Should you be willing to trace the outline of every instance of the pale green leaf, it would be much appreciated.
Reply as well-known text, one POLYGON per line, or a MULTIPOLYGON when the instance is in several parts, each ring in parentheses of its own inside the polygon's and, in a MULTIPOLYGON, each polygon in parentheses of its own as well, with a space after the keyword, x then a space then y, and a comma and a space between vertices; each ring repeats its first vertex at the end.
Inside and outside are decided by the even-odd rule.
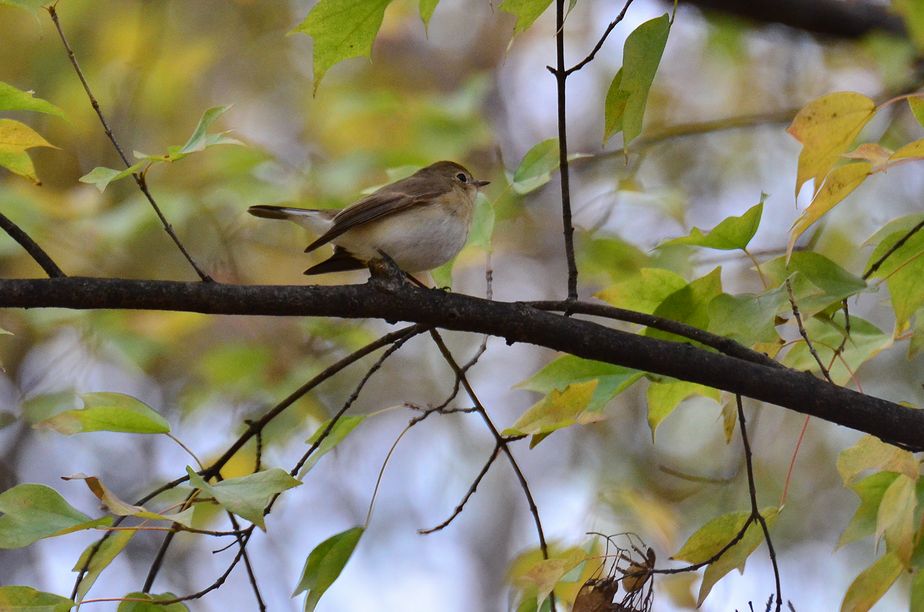
POLYGON ((745 249, 757 230, 761 219, 764 196, 760 202, 740 216, 734 216, 726 218, 711 230, 707 232, 695 227, 688 236, 671 239, 661 243, 659 247, 675 245, 686 245, 697 246, 721 250, 745 249))
POLYGON ((314 89, 315 94, 323 77, 332 66, 346 59, 363 56, 367 57, 371 56, 373 42, 383 21, 384 13, 391 0, 320 0, 312 9, 303 22, 292 31, 308 34, 313 40, 313 55, 314 89))
MULTIPOLYGON (((924 285, 921 281, 924 276, 924 230, 914 234, 900 247, 889 256, 872 276, 886 280, 893 309, 895 313, 897 332, 905 331, 913 314, 924 305, 924 285)), ((887 236, 879 242, 870 257, 868 266, 877 261, 902 238, 908 233, 904 231, 898 231, 887 236)))
POLYGON ((343 532, 337 534, 318 544, 310 553, 304 566, 298 585, 293 593, 293 597, 303 592, 308 591, 304 607, 305 612, 312 612, 323 594, 337 579, 354 551, 364 531, 363 527, 354 527, 343 532))
POLYGON ((709 303, 708 312, 710 322, 709 331, 733 339, 746 346, 752 347, 759 346, 767 352, 772 352, 771 347, 780 343, 780 337, 775 328, 777 313, 789 306, 788 297, 785 287, 780 286, 760 294, 748 294, 732 295, 724 293, 716 297, 709 303))
POLYGON ((214 484, 209 484, 191 468, 187 466, 186 471, 190 478, 190 484, 211 496, 225 509, 265 529, 264 510, 271 499, 279 493, 302 484, 281 468, 273 468, 237 478, 230 478, 214 484))
MULTIPOLYGON (((68 612, 75 604, 72 600, 52 593, 42 592, 27 586, 0 586, 0 610, 11 612, 68 612)), ((1 5, 4 0, 0 0, 1 5)))
POLYGON ((837 469, 845 486, 854 482, 858 475, 868 470, 879 470, 903 474, 916 479, 919 469, 919 464, 911 452, 886 443, 871 435, 865 435, 853 446, 841 451, 836 462, 837 469))
MULTIPOLYGON (((859 367, 893 344, 892 336, 884 333, 866 320, 852 315, 850 319, 850 333, 843 350, 838 357, 834 359, 834 352, 844 339, 846 332, 843 313, 839 311, 832 318, 816 317, 804 322, 804 327, 818 355, 836 384, 847 384, 859 367)), ((783 360, 784 365, 802 371, 818 371, 818 364, 805 343, 800 341, 786 355, 783 360)))
POLYGON ((36 427, 52 429, 66 435, 85 432, 106 431, 127 433, 150 434, 169 433, 170 427, 166 420, 152 408, 134 397, 120 393, 106 392, 79 394, 85 408, 68 410, 57 414, 36 424, 36 427))
POLYGON ((0 111, 20 110, 37 112, 54 115, 63 118, 65 117, 63 111, 56 106, 40 98, 34 97, 33 92, 20 90, 4 82, 0 82, 0 111))
POLYGON ((858 575, 847 590, 840 608, 841 612, 866 612, 882 597, 901 574, 904 568, 902 563, 896 554, 889 552, 880 558, 858 575))
POLYGON ((514 36, 529 28, 535 21, 548 7, 551 3, 551 0, 504 0, 500 5, 500 9, 517 17, 517 19, 514 31, 514 36))
POLYGON ((24 483, 0 493, 0 544, 0 549, 21 548, 41 539, 51 537, 110 523, 111 517, 92 519, 74 508, 55 490, 42 484, 24 483))
POLYGON ((23 9, 37 16, 39 10, 48 5, 53 3, 53 0, 0 0, 0 6, 10 6, 23 9))
POLYGON ((782 286, 788 276, 790 278, 795 298, 804 320, 847 298, 866 289, 867 285, 863 279, 852 274, 823 255, 809 251, 794 252, 787 265, 785 256, 764 263, 761 268, 765 276, 776 286, 782 286))
POLYGON ((92 170, 78 179, 81 183, 93 184, 102 193, 111 182, 123 179, 130 176, 134 173, 139 172, 148 162, 142 161, 122 170, 118 170, 105 167, 97 167, 92 170))
MULTIPOLYGON (((337 420, 329 432, 306 462, 299 474, 299 478, 304 478, 305 474, 315 465, 322 456, 331 450, 350 434, 355 428, 365 420, 366 415, 358 415, 354 416, 344 416, 337 420)), ((306 443, 312 445, 316 443, 332 424, 329 420, 321 424, 306 443)))
POLYGON ((558 138, 553 138, 541 142, 533 146, 526 154, 513 175, 510 187, 517 193, 523 195, 537 189, 551 180, 551 173, 558 169, 560 160, 558 138))
POLYGON ((623 50, 623 65, 611 84, 606 97, 604 142, 617 132, 622 131, 624 147, 641 133, 647 98, 665 47, 670 29, 670 19, 668 13, 639 25, 627 38, 623 50))
POLYGON ((837 543, 838 548, 844 545, 871 535, 876 532, 877 519, 880 503, 885 492, 894 481, 898 478, 900 474, 884 471, 875 473, 867 477, 847 485, 860 497, 860 504, 850 522, 841 535, 837 543))
POLYGON ((77 590, 77 601, 82 600, 104 570, 124 549, 135 534, 135 530, 123 530, 109 533, 107 537, 91 544, 84 550, 72 571, 77 572, 85 571, 77 590))

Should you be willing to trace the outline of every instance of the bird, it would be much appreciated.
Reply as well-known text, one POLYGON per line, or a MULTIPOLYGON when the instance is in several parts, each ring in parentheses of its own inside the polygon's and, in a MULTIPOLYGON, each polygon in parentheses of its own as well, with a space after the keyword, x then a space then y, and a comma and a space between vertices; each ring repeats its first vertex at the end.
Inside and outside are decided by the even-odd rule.
POLYGON ((305 270, 306 276, 366 268, 371 260, 389 258, 405 273, 428 271, 438 267, 455 257, 465 244, 472 221, 477 192, 490 182, 476 179, 465 167, 452 161, 440 161, 423 168, 406 178, 387 184, 342 210, 322 210, 270 205, 256 205, 249 207, 248 212, 257 217, 292 221, 318 234, 318 238, 306 246, 306 254, 330 242, 335 248, 331 257, 305 270))

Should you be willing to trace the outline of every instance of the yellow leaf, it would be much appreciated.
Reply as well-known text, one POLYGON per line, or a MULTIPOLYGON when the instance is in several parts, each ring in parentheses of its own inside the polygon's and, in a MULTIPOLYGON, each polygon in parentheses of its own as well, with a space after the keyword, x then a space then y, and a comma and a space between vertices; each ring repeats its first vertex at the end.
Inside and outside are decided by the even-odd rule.
POLYGON ((903 564, 894 553, 887 553, 858 575, 848 589, 841 606, 841 612, 866 612, 882 597, 903 571, 903 564))
POLYGON ((851 92, 839 92, 826 95, 811 102, 800 110, 787 130, 794 137, 804 146, 799 157, 797 178, 795 191, 797 195, 804 183, 811 178, 815 178, 815 190, 818 191, 821 181, 842 154, 850 145, 875 112, 876 107, 874 101, 863 95, 851 92))
POLYGON ((862 183, 872 170, 872 165, 868 162, 853 162, 837 168, 830 172, 810 204, 792 226, 790 239, 787 248, 787 262, 791 254, 796 241, 806 230, 841 201, 862 183))
POLYGON ((920 139, 907 144, 901 147, 891 155, 890 160, 906 159, 913 158, 924 158, 924 139, 920 139))
POLYGON ((585 417, 582 413, 588 405, 598 384, 598 380, 594 379, 588 381, 571 384, 563 391, 552 390, 545 398, 531 407, 518 418, 512 426, 504 431, 504 435, 542 435, 574 424, 591 422, 598 419, 599 415, 589 415, 585 417))
POLYGON ((58 148, 50 144, 40 135, 27 125, 10 119, 0 119, 0 167, 6 168, 12 172, 28 178, 38 183, 33 164, 25 151, 30 148, 41 147, 58 148))

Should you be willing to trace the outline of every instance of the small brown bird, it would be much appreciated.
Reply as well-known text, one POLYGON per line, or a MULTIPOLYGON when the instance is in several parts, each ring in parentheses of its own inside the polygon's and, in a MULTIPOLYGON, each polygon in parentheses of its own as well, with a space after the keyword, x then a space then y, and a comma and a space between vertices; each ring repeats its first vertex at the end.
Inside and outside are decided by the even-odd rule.
POLYGON ((293 221, 321 235, 304 250, 310 252, 327 243, 335 245, 332 257, 304 271, 308 275, 365 268, 369 261, 387 255, 405 272, 419 272, 436 268, 453 258, 464 246, 470 229, 477 191, 490 182, 474 179, 468 170, 455 162, 440 161, 418 171, 409 177, 384 186, 343 210, 321 210, 265 205, 251 206, 247 212, 258 217, 293 221))

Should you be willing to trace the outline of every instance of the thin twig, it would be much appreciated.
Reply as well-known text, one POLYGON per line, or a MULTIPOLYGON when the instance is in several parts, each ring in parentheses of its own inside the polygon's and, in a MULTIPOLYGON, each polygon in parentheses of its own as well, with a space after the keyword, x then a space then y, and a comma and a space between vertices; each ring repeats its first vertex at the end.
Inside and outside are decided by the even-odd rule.
POLYGON ((923 228, 924 228, 924 219, 911 229, 894 244, 876 261, 871 265, 867 271, 863 274, 862 279, 866 280, 876 272, 888 258, 905 244, 912 236, 923 228))
MULTIPOLYGON (((446 362, 459 378, 463 387, 494 438, 496 443, 506 455, 523 491, 535 524, 543 559, 549 559, 548 548, 537 507, 525 477, 518 463, 510 451, 507 439, 500 434, 461 368, 450 351, 439 333, 435 329, 430 329, 430 334, 446 362)), ((550 595, 551 608, 553 612, 556 610, 554 591, 550 595)))
MULTIPOLYGON (((99 103, 95 97, 80 67, 75 54, 64 33, 57 14, 56 2, 44 8, 46 8, 54 24, 72 65, 108 138, 114 147, 126 168, 130 167, 131 163, 118 142, 103 113, 99 103)), ((132 176, 139 188, 151 205, 166 232, 203 282, 213 282, 212 278, 198 266, 179 239, 150 192, 148 188, 143 174, 133 172, 132 176)))
MULTIPOLYGON (((251 563, 249 555, 246 550, 246 543, 240 534, 236 538, 239 545, 250 585, 255 597, 260 611, 265 612, 267 607, 261 594, 253 567, 251 563)), ((232 512, 228 511, 227 514, 235 530, 240 531, 240 527, 236 517, 232 512)))
POLYGON ((418 530, 418 534, 425 535, 430 534, 441 530, 448 526, 463 510, 465 505, 472 496, 496 459, 501 449, 500 445, 495 444, 493 451, 482 469, 476 477, 462 499, 449 517, 439 524, 431 528, 418 530))
POLYGON ((624 18, 627 11, 633 0, 628 0, 623 8, 614 20, 609 24, 596 44, 589 54, 581 61, 565 71, 566 76, 567 76, 581 69, 592 60, 602 47, 611 32, 624 18))
POLYGON ((41 247, 9 218, 0 213, 0 227, 12 238, 23 247, 25 251, 29 254, 50 278, 63 278, 67 276, 41 247))
POLYGON ((756 487, 753 470, 751 449, 746 427, 746 422, 743 410, 743 402, 740 394, 736 394, 737 411, 744 450, 752 516, 756 518, 761 527, 768 549, 768 553, 772 566, 775 580, 776 598, 776 612, 781 611, 782 600, 780 575, 776 557, 766 520, 759 512, 756 495, 756 487))
POLYGON ((557 90, 558 136, 563 231, 568 272, 568 300, 574 300, 578 299, 577 286, 578 271, 577 271, 573 240, 574 230, 572 218, 570 195, 570 176, 568 154, 566 112, 566 82, 568 75, 565 69, 564 48, 564 30, 565 0, 556 0, 556 68, 550 70, 556 78, 557 90))

